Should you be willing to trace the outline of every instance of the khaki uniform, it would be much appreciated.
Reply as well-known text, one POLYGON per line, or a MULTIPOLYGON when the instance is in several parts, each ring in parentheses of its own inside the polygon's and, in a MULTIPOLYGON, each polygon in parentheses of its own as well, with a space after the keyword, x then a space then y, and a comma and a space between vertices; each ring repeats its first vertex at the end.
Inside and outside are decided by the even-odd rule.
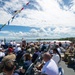
POLYGON ((15 60, 16 59, 16 55, 12 53, 12 54, 5 56, 2 60, 2 62, 5 62, 7 60, 15 60))

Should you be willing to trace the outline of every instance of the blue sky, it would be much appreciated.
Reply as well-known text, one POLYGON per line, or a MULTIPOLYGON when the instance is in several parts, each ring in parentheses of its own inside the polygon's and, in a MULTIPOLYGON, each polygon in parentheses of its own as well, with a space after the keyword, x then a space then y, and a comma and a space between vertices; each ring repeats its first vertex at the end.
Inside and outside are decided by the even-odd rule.
MULTIPOLYGON (((8 31, 6 30, 10 31, 19 32, 17 31, 28 32, 30 31, 30 29, 35 28, 33 27, 21 26, 16 26, 6 25, 3 29, 2 27, 2 31, 8 31)), ((0 27, 2 26, 1 24, 0 27)), ((37 28, 36 27, 36 29, 37 29, 37 28)))
POLYGON ((75 9, 75 0, 0 0, 0 27, 7 22, 8 22, 8 21, 14 14, 13 12, 16 10, 20 10, 23 6, 24 8, 24 10, 23 10, 18 14, 16 16, 10 24, 5 26, 0 32, 0 39, 6 38, 9 39, 14 39, 15 37, 20 38, 56 38, 71 37, 75 37, 75 9), (26 6, 27 1, 28 2, 30 2, 28 6, 26 6))

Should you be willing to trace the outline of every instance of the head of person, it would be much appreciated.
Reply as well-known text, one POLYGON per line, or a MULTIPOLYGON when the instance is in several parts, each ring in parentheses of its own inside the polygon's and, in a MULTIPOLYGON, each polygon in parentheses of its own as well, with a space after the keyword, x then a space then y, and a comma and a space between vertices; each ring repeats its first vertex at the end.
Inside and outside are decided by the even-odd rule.
POLYGON ((8 54, 14 53, 13 52, 13 47, 9 47, 8 50, 8 54))
POLYGON ((51 53, 50 55, 47 51, 45 54, 44 52, 43 59, 45 62, 46 62, 50 60, 51 58, 51 53))
POLYGON ((59 47, 58 43, 55 48, 59 48, 59 47))
POLYGON ((54 44, 56 44, 56 41, 54 41, 54 44))
POLYGON ((25 55, 25 59, 26 61, 31 60, 31 57, 29 53, 26 53, 25 55))
POLYGON ((35 52, 38 52, 39 51, 39 47, 37 46, 35 46, 35 52))
POLYGON ((56 53, 58 53, 58 52, 57 48, 54 48, 53 51, 54 55, 56 53))
POLYGON ((60 41, 59 44, 60 48, 62 45, 62 43, 60 41))
POLYGON ((22 47, 26 47, 26 40, 23 40, 22 43, 22 47))
POLYGON ((3 40, 0 41, 3 42, 3 40))
POLYGON ((13 60, 4 60, 6 61, 2 61, 2 70, 6 75, 10 75, 14 72, 15 68, 15 64, 13 60))

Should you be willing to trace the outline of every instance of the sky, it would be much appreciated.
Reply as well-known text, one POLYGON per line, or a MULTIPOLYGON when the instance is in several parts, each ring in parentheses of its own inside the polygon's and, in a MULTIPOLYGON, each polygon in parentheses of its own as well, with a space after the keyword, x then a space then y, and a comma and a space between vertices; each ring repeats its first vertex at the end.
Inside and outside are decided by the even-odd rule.
POLYGON ((16 15, 12 22, 10 22, 9 26, 8 23, 5 27, 4 26, 0 32, 0 39, 5 38, 9 39, 13 39, 17 38, 17 39, 21 38, 25 38, 29 39, 34 38, 60 38, 71 37, 75 37, 75 9, 75 0, 0 0, 0 27, 4 24, 8 22, 9 19, 14 15, 14 11, 19 10, 22 8, 24 8, 21 12, 16 15), (26 7, 26 3, 29 2, 29 3, 26 7))

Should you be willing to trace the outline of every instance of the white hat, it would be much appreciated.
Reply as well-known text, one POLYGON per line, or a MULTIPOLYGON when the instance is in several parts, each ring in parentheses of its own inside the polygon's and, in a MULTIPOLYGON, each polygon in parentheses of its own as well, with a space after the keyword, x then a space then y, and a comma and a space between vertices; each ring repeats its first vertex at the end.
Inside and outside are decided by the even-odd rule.
POLYGON ((29 44, 32 46, 35 44, 33 43, 29 44))
POLYGON ((15 45, 18 46, 20 46, 20 44, 15 45))

